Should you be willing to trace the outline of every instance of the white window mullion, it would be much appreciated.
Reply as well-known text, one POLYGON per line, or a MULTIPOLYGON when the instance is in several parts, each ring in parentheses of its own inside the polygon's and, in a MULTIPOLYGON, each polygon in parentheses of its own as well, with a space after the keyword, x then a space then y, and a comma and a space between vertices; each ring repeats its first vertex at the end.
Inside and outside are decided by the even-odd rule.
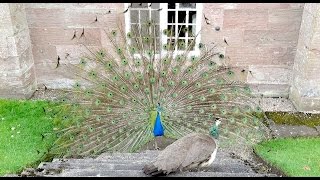
POLYGON ((167 44, 167 38, 168 38, 166 34, 165 34, 162 32, 166 29, 168 29, 168 3, 160 3, 160 10, 162 7, 162 10, 160 12, 160 33, 159 31, 161 38, 160 52, 162 55, 162 51, 165 55, 167 52, 164 48, 163 50, 163 45, 166 44, 167 44))

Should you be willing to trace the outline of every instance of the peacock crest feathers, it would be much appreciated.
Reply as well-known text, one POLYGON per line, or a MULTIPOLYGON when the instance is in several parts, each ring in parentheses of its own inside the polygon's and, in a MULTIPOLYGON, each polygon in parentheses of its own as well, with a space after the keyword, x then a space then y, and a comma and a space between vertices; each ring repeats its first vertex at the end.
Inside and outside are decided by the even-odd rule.
MULTIPOLYGON (((69 64, 68 69, 75 74, 77 78, 71 88, 65 90, 64 96, 59 99, 61 110, 57 113, 56 120, 63 127, 56 131, 58 138, 49 153, 60 155, 85 155, 98 154, 105 151, 132 152, 137 151, 145 144, 154 138, 152 132, 157 112, 157 104, 161 103, 161 119, 165 132, 165 136, 177 139, 192 132, 199 132, 208 134, 210 128, 218 118, 221 122, 220 131, 221 146, 228 147, 240 145, 249 145, 268 137, 268 129, 264 123, 265 117, 260 107, 251 102, 251 91, 249 87, 239 80, 240 70, 228 66, 222 53, 216 51, 216 45, 200 43, 196 44, 197 35, 193 35, 195 39, 187 47, 182 41, 174 41, 175 35, 172 29, 157 31, 155 22, 147 21, 143 26, 131 28, 131 32, 125 33, 121 25, 105 33, 110 41, 111 47, 107 49, 92 50, 88 48, 87 54, 79 59, 78 64, 69 64), (169 37, 167 42, 161 42, 159 38, 160 31, 169 37), (201 53, 196 56, 189 53, 197 47, 201 53), (178 53, 173 48, 177 46, 183 50, 178 53)), ((181 27, 178 31, 188 31, 181 27)))

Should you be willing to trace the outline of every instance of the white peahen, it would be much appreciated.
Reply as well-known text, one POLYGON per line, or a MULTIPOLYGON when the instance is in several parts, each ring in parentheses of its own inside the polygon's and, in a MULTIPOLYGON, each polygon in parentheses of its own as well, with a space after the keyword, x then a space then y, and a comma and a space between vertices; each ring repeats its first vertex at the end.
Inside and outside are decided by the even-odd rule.
POLYGON ((216 51, 214 43, 206 45, 202 43, 196 44, 197 33, 187 28, 180 28, 177 35, 172 27, 159 31, 164 33, 170 43, 160 41, 156 24, 150 20, 145 23, 140 27, 133 28, 126 34, 120 24, 117 29, 106 32, 112 46, 107 49, 92 50, 88 48, 88 54, 80 59, 78 64, 69 64, 69 71, 74 73, 78 79, 74 84, 72 89, 67 89, 65 94, 61 99, 63 109, 58 113, 55 122, 63 127, 57 131, 58 139, 48 153, 58 156, 85 155, 98 154, 106 151, 129 152, 139 151, 147 143, 153 140, 155 136, 163 136, 178 139, 195 132, 207 134, 209 128, 218 118, 221 122, 220 143, 222 147, 237 147, 232 150, 239 150, 243 147, 249 147, 253 144, 269 136, 266 119, 260 107, 251 102, 251 90, 247 85, 237 80, 237 76, 241 75, 241 70, 231 68, 224 61, 224 55, 216 51), (188 45, 183 41, 175 41, 182 30, 194 39, 188 45), (201 55, 193 56, 189 53, 198 46, 201 55), (175 51, 175 45, 180 47, 180 54, 175 51))

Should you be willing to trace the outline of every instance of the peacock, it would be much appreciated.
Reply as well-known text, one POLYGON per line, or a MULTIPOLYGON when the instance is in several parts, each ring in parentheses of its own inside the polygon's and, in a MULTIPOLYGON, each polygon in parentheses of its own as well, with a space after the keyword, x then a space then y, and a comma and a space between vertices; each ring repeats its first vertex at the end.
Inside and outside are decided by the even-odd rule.
POLYGON ((65 89, 63 94, 58 100, 59 111, 55 113, 55 123, 59 125, 54 134, 58 137, 49 153, 59 157, 97 155, 103 152, 137 152, 146 144, 159 136, 177 139, 193 133, 200 133, 207 134, 210 128, 217 120, 221 121, 220 141, 219 146, 241 152, 245 149, 250 149, 251 145, 262 140, 270 137, 268 121, 261 108, 251 100, 252 94, 250 87, 237 78, 244 72, 227 64, 223 53, 218 52, 216 43, 195 43, 199 33, 188 33, 195 38, 187 46, 184 41, 174 41, 180 32, 187 32, 191 30, 181 26, 176 34, 172 26, 159 32, 154 22, 150 19, 135 28, 131 28, 130 32, 126 32, 120 22, 115 29, 104 30, 112 46, 107 48, 93 49, 88 47, 85 55, 80 58, 78 62, 67 64, 68 70, 76 76, 75 81, 71 88, 65 89), (157 32, 167 35, 168 41, 164 42, 157 38, 157 32), (199 54, 195 56, 191 53, 195 48, 199 49, 199 54), (179 52, 175 51, 175 46, 184 47, 179 52))

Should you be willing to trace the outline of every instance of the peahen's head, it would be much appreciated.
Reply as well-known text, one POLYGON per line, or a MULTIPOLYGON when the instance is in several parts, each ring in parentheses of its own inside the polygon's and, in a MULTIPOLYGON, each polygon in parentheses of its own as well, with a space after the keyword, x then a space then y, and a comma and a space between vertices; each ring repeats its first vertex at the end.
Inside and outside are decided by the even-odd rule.
POLYGON ((210 135, 211 135, 215 138, 217 139, 219 136, 219 132, 218 127, 221 122, 220 120, 216 120, 215 124, 210 128, 210 135))

